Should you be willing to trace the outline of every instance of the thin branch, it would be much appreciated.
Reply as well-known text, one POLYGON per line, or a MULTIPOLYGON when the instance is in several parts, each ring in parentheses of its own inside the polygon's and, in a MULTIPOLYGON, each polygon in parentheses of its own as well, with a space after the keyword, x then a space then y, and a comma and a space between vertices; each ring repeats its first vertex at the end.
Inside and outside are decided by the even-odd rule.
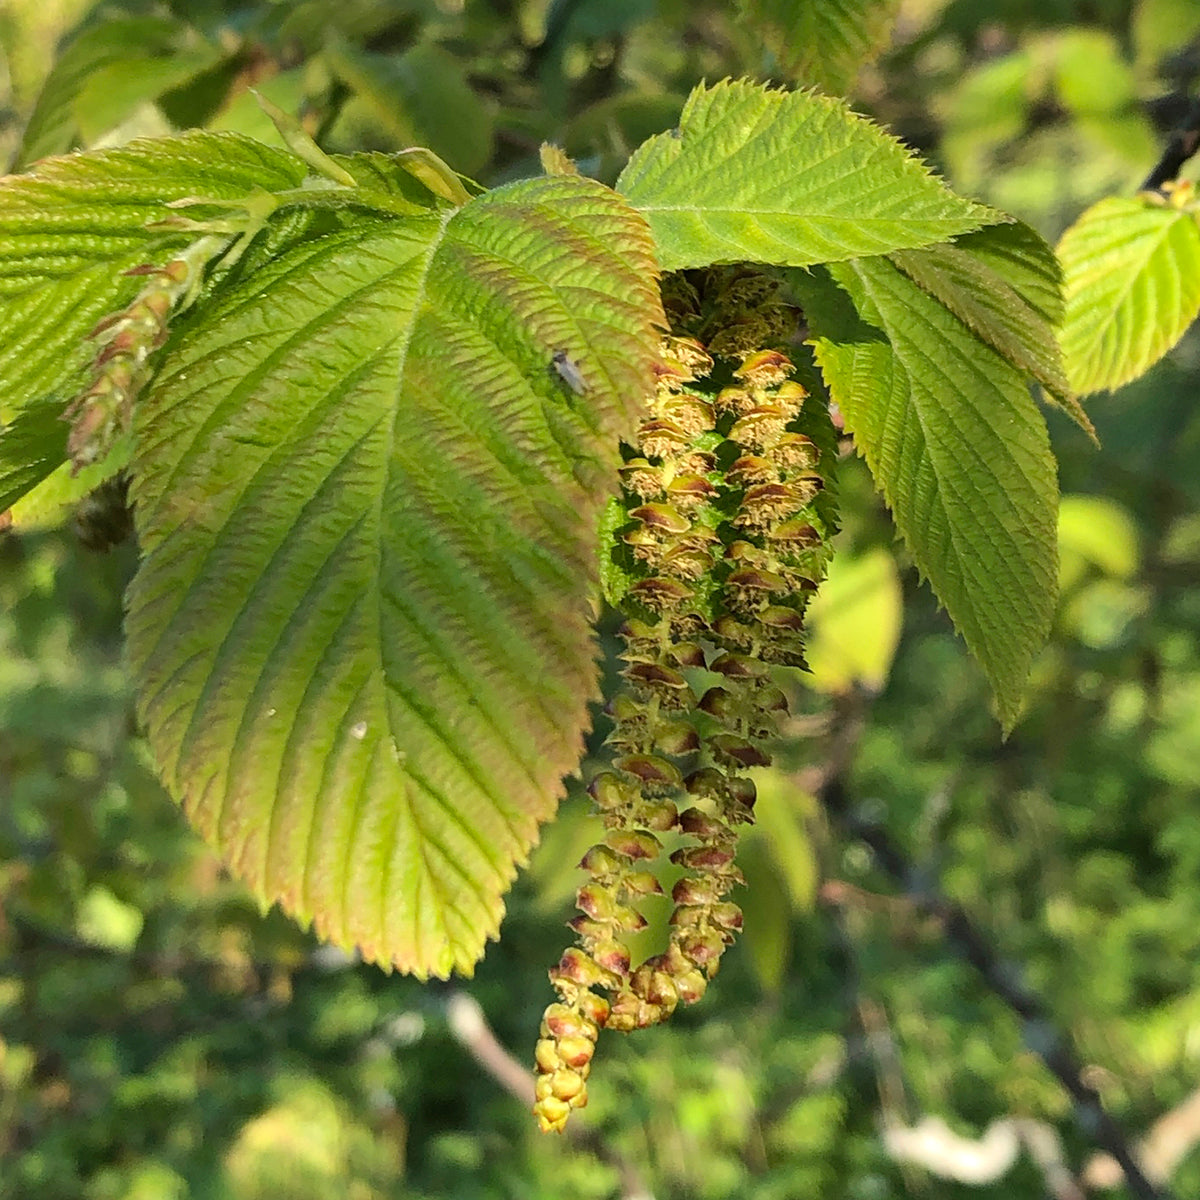
POLYGON ((1140 190, 1145 191, 1158 189, 1164 184, 1175 180, 1183 165, 1200 147, 1200 96, 1197 96, 1181 123, 1172 133, 1160 159, 1141 186, 1140 190))
POLYGON ((1085 1134, 1115 1159, 1123 1171, 1131 1194, 1138 1200, 1174 1200, 1170 1191, 1151 1182, 1141 1167, 1124 1132, 1106 1110, 1098 1093, 1084 1081, 1083 1068, 1066 1034, 1058 1030, 1049 1007, 1025 981, 1018 964, 1003 959, 963 909, 939 893, 929 879, 912 864, 885 828, 854 805, 844 782, 862 723, 862 711, 837 724, 838 733, 822 778, 805 788, 818 797, 824 811, 846 834, 867 844, 879 865, 901 888, 917 910, 935 919, 949 943, 975 968, 992 991, 1022 1020, 1026 1045, 1037 1054, 1074 1100, 1076 1120, 1085 1134))

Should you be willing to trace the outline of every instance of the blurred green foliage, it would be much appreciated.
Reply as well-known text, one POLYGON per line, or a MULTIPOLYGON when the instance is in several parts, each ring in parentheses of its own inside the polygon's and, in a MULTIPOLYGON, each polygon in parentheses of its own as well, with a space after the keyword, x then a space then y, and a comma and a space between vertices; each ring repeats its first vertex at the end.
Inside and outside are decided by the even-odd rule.
MULTIPOLYGON (((1068 1166, 1082 1172, 1093 1150, 1013 1017, 948 948, 940 932, 875 872, 865 847, 839 839, 785 770, 763 780, 760 825, 745 849, 747 933, 704 1003, 665 1028, 601 1042, 591 1104, 572 1140, 546 1138, 455 1037, 447 1003, 457 989, 386 976, 329 952, 226 880, 157 784, 131 720, 120 650, 121 595, 134 551, 90 554, 64 529, 0 539, 0 1199, 7 1200, 498 1198, 689 1197, 1042 1200, 1049 1186, 1028 1153, 997 1181, 969 1187, 891 1158, 880 1130, 937 1115, 966 1138, 1009 1116, 1047 1122, 1058 1134, 1068 1166)), ((866 714, 850 785, 928 875, 981 919, 1004 954, 1020 962, 1078 1042, 1092 1082, 1128 1128, 1141 1132, 1194 1091, 1200 1061, 1200 409, 1200 341, 1192 334, 1142 381, 1089 403, 1103 449, 1051 413, 1062 478, 1062 606, 1016 733, 1002 743, 982 677, 904 561, 859 463, 846 463, 841 603, 818 610, 818 690, 802 694, 785 768, 822 760, 830 701, 866 714)), ((539 141, 556 140, 597 177, 612 179, 633 146, 674 122, 683 93, 701 77, 772 76, 779 64, 732 6, 679 0, 332 0, 89 4, 86 0, 10 0, 0 11, 0 155, 16 159, 200 123, 274 138, 248 87, 296 112, 329 149, 427 144, 485 184, 536 172, 539 141)), ((1052 237, 1098 196, 1135 189, 1200 76, 1200 7, 1186 0, 904 0, 890 49, 857 78, 854 102, 921 150, 959 188, 1014 212, 1052 237)), ((503 934, 468 987, 507 1047, 528 1056, 577 880, 571 866, 591 839, 585 802, 573 793, 512 896, 503 934)), ((1191 1149, 1171 1178, 1178 1196, 1200 1195, 1200 1150, 1191 1149)))

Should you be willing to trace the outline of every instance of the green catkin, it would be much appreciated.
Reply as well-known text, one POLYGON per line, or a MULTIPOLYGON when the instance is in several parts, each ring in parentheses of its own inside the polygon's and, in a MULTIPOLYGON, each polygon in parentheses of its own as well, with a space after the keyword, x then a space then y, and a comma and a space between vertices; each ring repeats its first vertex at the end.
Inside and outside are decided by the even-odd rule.
POLYGON ((624 691, 611 702, 613 768, 596 776, 588 788, 608 832, 580 863, 590 876, 576 896, 581 914, 570 923, 579 941, 549 974, 560 1000, 548 1009, 538 1046, 536 1115, 543 1130, 562 1130, 572 1109, 585 1105, 592 1052, 600 1027, 626 1032, 656 1024, 701 997, 742 924, 741 910, 727 896, 744 881, 734 861, 740 827, 753 821, 755 786, 746 771, 772 762, 765 745, 787 711, 787 699, 772 679, 770 665, 803 665, 803 615, 829 558, 830 519, 823 493, 834 447, 820 436, 829 414, 814 409, 784 350, 797 315, 779 300, 776 280, 738 268, 719 268, 702 275, 673 275, 664 282, 664 303, 675 334, 664 341, 656 389, 621 472, 627 523, 618 534, 631 579, 624 601, 624 691), (666 950, 633 968, 623 938, 647 924, 638 907, 641 897, 661 891, 654 869, 663 849, 658 835, 674 831, 687 839, 669 858, 686 871, 672 889, 673 908, 666 950), (721 683, 697 695, 691 683, 699 667, 721 676, 721 683))
POLYGON ((74 475, 84 467, 103 460, 121 435, 130 427, 135 401, 152 374, 151 355, 165 343, 170 320, 195 299, 205 267, 229 248, 229 238, 209 235, 198 239, 164 265, 144 264, 127 271, 126 275, 146 278, 145 284, 128 307, 101 320, 89 335, 97 347, 88 387, 69 404, 62 416, 72 424, 66 444, 74 475))

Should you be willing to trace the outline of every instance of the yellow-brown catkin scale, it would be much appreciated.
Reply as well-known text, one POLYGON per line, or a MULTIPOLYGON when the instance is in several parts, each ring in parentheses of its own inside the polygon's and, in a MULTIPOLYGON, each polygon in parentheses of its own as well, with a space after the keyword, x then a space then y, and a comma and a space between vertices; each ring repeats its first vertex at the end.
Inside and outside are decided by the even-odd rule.
POLYGON ((89 335, 97 347, 88 387, 69 404, 62 416, 72 423, 66 445, 74 472, 105 458, 118 438, 129 428, 136 399, 152 373, 149 359, 165 343, 170 319, 194 298, 205 265, 225 250, 229 239, 207 236, 199 239, 164 265, 144 264, 125 273, 130 276, 145 277, 145 284, 128 307, 101 320, 89 335))
MULTIPOLYGON (((615 753, 611 769, 594 777, 588 789, 606 829, 605 840, 589 849, 580 864, 590 878, 577 892, 579 915, 570 922, 578 941, 548 974, 561 1000, 546 1011, 581 1016, 583 1006, 603 1006, 604 1020, 594 1024, 631 1029, 624 1010, 614 1020, 608 1002, 596 995, 598 988, 622 998, 629 995, 630 957, 624 938, 647 924, 637 906, 644 895, 662 892, 651 867, 662 851, 658 835, 676 829, 686 761, 699 748, 699 738, 688 718, 698 699, 683 672, 704 662, 702 649, 686 636, 696 623, 689 615, 694 580, 710 573, 721 556, 708 503, 718 489, 705 478, 706 457, 697 447, 713 433, 714 413, 711 403, 686 391, 688 381, 711 368, 711 359, 697 342, 669 338, 664 342, 656 391, 639 429, 639 444, 621 472, 629 524, 623 539, 637 565, 638 577, 631 590, 640 615, 630 617, 623 631, 624 691, 608 706, 614 729, 607 740, 615 753)), ((585 1062, 573 1065, 569 1051, 577 1048, 574 1024, 545 1020, 536 1055, 536 1115, 543 1130, 561 1130, 572 1108, 586 1105, 590 1049, 585 1062)))
MULTIPOLYGON (((743 921, 728 893, 743 881, 734 861, 739 827, 752 821, 756 790, 746 771, 771 761, 765 746, 787 704, 767 664, 801 664, 804 607, 826 565, 830 529, 821 507, 831 439, 823 452, 813 437, 821 422, 802 418, 808 397, 784 348, 797 318, 779 299, 776 281, 740 268, 720 268, 706 273, 671 276, 664 282, 664 304, 677 335, 665 341, 654 395, 621 471, 627 524, 618 533, 630 567, 625 601, 624 692, 610 703, 615 761, 589 786, 608 833, 582 860, 590 878, 576 896, 581 913, 572 923, 580 941, 550 974, 563 1005, 604 1004, 603 1027, 624 1032, 662 1022, 680 1004, 699 1000, 743 921), (680 831, 688 840, 670 859, 686 871, 672 891, 673 907, 667 950, 632 968, 622 937, 644 925, 636 902, 659 888, 651 870, 660 850, 658 833, 680 831), (723 680, 697 697, 686 672, 703 666, 723 680)), ((538 1053, 538 1118, 543 1128, 561 1129, 571 1108, 586 1103, 586 1068, 576 1081, 551 1026, 544 1025, 538 1053)))

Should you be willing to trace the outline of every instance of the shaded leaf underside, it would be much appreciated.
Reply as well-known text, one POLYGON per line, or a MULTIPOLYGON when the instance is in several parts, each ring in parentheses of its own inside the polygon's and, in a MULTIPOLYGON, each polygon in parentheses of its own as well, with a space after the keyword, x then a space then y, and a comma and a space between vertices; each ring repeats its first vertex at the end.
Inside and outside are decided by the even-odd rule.
POLYGON ((597 680, 589 613, 595 584, 594 532, 621 435, 628 433, 647 388, 661 313, 646 227, 614 194, 588 180, 558 177, 502 187, 457 210, 397 221, 375 218, 291 250, 238 286, 171 356, 139 419, 135 493, 144 562, 129 595, 128 638, 142 715, 165 777, 197 826, 264 901, 277 900, 335 942, 419 975, 470 969, 502 915, 501 897, 577 761, 597 680), (559 349, 577 364, 587 390, 578 396, 550 368, 559 349))

